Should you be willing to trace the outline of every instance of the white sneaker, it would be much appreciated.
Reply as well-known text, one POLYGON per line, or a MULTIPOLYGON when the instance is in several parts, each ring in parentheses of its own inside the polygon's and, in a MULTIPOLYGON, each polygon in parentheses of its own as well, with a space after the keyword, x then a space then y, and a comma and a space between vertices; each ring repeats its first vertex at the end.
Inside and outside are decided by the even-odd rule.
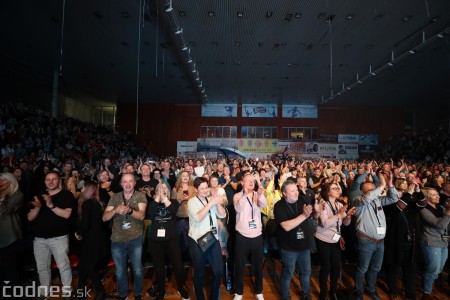
POLYGON ((263 294, 256 294, 256 299, 259 300, 264 300, 264 298, 263 294))
POLYGON ((242 295, 234 294, 234 296, 233 300, 242 300, 243 296, 242 295))

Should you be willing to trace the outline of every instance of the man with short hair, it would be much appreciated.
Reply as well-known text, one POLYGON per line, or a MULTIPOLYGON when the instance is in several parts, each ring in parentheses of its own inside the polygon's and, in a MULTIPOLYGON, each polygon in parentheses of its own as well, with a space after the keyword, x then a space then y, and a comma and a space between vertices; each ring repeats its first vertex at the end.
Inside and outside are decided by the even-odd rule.
POLYGON ((126 300, 128 292, 127 263, 129 257, 132 267, 134 282, 134 299, 142 300, 143 276, 142 256, 143 232, 143 220, 145 216, 147 201, 144 193, 139 191, 135 191, 136 180, 133 174, 126 173, 122 175, 121 184, 123 191, 115 194, 111 198, 107 206, 103 215, 103 221, 113 220, 111 240, 111 252, 115 265, 119 291, 119 300, 126 300))
POLYGON ((311 300, 310 289, 311 263, 310 251, 311 246, 314 242, 314 229, 311 222, 308 221, 313 210, 313 206, 309 204, 306 195, 299 196, 299 191, 296 184, 291 181, 286 181, 281 188, 284 198, 274 204, 274 215, 277 226, 277 233, 283 266, 280 280, 282 300, 291 300, 290 289, 290 285, 296 265, 298 264, 299 277, 302 289, 302 295, 304 300, 311 300))
POLYGON ((386 234, 386 218, 382 207, 398 202, 398 194, 393 184, 392 175, 389 171, 381 171, 379 178, 379 184, 377 188, 370 182, 365 182, 361 184, 361 190, 362 196, 357 196, 353 201, 353 206, 356 207, 356 232, 358 243, 358 262, 355 275, 355 300, 363 300, 363 286, 364 278, 366 275, 366 286, 369 296, 375 300, 381 300, 376 290, 377 275, 381 268, 384 252, 384 238, 386 234), (387 196, 381 196, 386 185, 386 178, 388 178, 388 189, 387 196))
POLYGON ((63 287, 63 298, 70 298, 71 293, 72 273, 68 255, 69 249, 69 236, 71 228, 69 219, 72 213, 72 209, 75 204, 74 198, 72 193, 66 190, 61 189, 61 180, 60 176, 57 172, 49 171, 45 177, 45 184, 48 194, 44 194, 39 197, 34 195, 34 200, 30 202, 33 207, 29 212, 27 216, 30 222, 34 237, 34 253, 40 284, 38 293, 40 297, 44 299, 48 297, 48 293, 51 281, 51 256, 53 255, 59 270, 63 287))

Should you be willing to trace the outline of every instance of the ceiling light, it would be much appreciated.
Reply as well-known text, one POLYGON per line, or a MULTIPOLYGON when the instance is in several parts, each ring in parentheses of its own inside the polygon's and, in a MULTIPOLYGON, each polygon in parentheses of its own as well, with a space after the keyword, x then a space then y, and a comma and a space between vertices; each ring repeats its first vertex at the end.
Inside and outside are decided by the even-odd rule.
POLYGON ((214 11, 208 11, 208 16, 213 17, 215 15, 214 11))
POLYGON ((407 16, 403 16, 402 18, 402 22, 405 23, 409 21, 412 17, 413 16, 408 15, 407 16))
POLYGON ((441 33, 439 33, 438 32, 437 37, 442 38, 445 36, 441 33))
POLYGON ((177 35, 182 33, 183 31, 184 30, 180 27, 181 28, 176 29, 175 34, 177 34, 177 35))
POLYGON ((432 22, 437 22, 440 18, 440 16, 438 16, 434 17, 431 21, 432 22))
POLYGON ((266 18, 271 18, 273 14, 273 12, 269 11, 271 12, 267 11, 269 12, 266 12, 266 18))
POLYGON ((383 14, 377 14, 374 18, 374 20, 378 21, 382 19, 383 18, 383 14))
POLYGON ((394 63, 393 62, 389 62, 388 64, 390 67, 394 66, 394 63))
POLYGON ((301 13, 295 13, 295 18, 297 18, 297 19, 301 17, 301 13))
POLYGON ((349 14, 346 16, 346 20, 347 20, 349 21, 353 19, 354 15, 353 14, 349 14))
POLYGON ((166 9, 166 10, 164 11, 169 12, 173 11, 173 6, 172 8, 171 3, 166 9))
POLYGON ((415 54, 417 51, 413 49, 412 49, 410 50, 409 51, 410 54, 415 54))
POLYGON ((185 45, 183 45, 181 49, 181 50, 186 51, 188 50, 188 47, 185 45))
POLYGON ((286 15, 284 20, 289 21, 291 21, 293 17, 293 14, 286 14, 286 15))
POLYGON ((359 74, 357 74, 356 77, 356 79, 358 83, 362 83, 362 82, 359 78, 359 74))
POLYGON ((237 41, 235 43, 236 46, 241 46, 241 42, 237 41))
POLYGON ((202 87, 202 82, 201 80, 198 86, 198 87, 202 87))
POLYGON ((192 58, 188 59, 187 63, 192 63, 194 61, 191 59, 192 58))
POLYGON ((237 12, 237 17, 239 18, 243 18, 243 12, 237 12))
POLYGON ((373 76, 377 75, 376 74, 375 72, 372 72, 372 67, 370 64, 369 69, 369 74, 373 76))
POLYGON ((319 19, 324 19, 326 15, 326 13, 318 13, 320 14, 316 17, 319 19))

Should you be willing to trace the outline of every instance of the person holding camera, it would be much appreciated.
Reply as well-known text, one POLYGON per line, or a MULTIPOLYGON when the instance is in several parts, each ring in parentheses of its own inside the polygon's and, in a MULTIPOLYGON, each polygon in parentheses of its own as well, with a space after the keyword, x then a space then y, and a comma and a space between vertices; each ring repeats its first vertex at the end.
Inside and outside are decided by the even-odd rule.
POLYGON ((422 223, 420 235, 422 252, 425 260, 425 268, 423 282, 423 300, 433 299, 432 290, 434 281, 442 271, 448 256, 448 247, 450 239, 449 229, 450 219, 450 208, 439 205, 440 196, 437 190, 433 188, 424 188, 422 190, 426 200, 426 207, 420 211, 422 223))

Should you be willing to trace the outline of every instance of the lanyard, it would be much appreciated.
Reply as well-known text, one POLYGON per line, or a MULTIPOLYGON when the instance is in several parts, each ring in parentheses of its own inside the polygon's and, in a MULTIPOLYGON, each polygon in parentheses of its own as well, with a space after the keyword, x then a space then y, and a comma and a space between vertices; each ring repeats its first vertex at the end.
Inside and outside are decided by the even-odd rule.
MULTIPOLYGON (((336 216, 338 210, 336 205, 335 209, 331 204, 331 202, 327 201, 327 203, 331 209, 334 216, 336 216)), ((339 220, 340 219, 337 219, 336 226, 337 233, 340 233, 339 220)))
MULTIPOLYGON (((129 206, 131 198, 134 196, 134 190, 133 193, 128 201, 128 203, 123 192, 122 196, 124 205, 129 206)), ((128 221, 128 214, 125 214, 125 221, 128 221)))
POLYGON ((374 206, 370 205, 373 207, 374 211, 376 217, 378 222, 378 226, 381 227, 381 224, 379 218, 378 219, 377 209, 376 202, 374 206))
MULTIPOLYGON (((210 226, 213 227, 213 221, 211 216, 211 212, 209 209, 208 211, 210 222, 210 226)), ((197 195, 197 198, 204 207, 206 207, 206 204, 205 206, 203 202, 197 195)), ((208 205, 208 200, 205 196, 205 199, 208 205)))
MULTIPOLYGON (((285 203, 287 206, 291 211, 294 215, 294 219, 295 218, 299 216, 298 209, 298 205, 297 203, 298 201, 295 202, 295 213, 294 211, 290 205, 286 200, 285 203)), ((296 227, 297 229, 298 231, 300 227, 300 224, 296 227)))
MULTIPOLYGON (((251 207, 252 215, 252 220, 254 220, 254 213, 253 206, 253 202, 250 201, 247 195, 246 197, 248 202, 251 207)), ((253 192, 253 196, 254 198, 254 194, 253 192)), ((253 201, 253 198, 252 199, 253 201)))

